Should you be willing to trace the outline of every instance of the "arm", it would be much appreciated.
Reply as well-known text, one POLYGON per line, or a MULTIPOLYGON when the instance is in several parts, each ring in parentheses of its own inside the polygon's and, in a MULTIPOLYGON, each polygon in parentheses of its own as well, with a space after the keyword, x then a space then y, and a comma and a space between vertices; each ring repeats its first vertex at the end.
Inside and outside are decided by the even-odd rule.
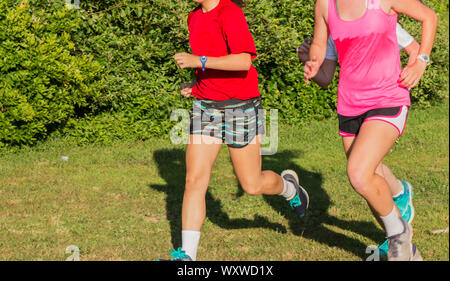
POLYGON ((419 53, 419 50, 420 46, 410 34, 398 23, 397 24, 396 32, 397 34, 397 38, 399 46, 400 49, 404 51, 409 55, 409 59, 407 65, 412 65, 415 61, 419 53))
MULTIPOLYGON (((251 64, 251 55, 248 53, 242 53, 240 54, 232 54, 220 57, 207 57, 207 61, 205 65, 206 68, 219 70, 232 71, 249 71, 251 64)), ((195 55, 187 53, 176 53, 173 57, 179 67, 183 69, 188 68, 202 68, 202 64, 200 60, 200 56, 195 55)), ((181 94, 187 98, 191 96, 192 91, 192 87, 181 88, 181 94)))
MULTIPOLYGON (((334 76, 337 64, 336 60, 332 60, 325 58, 316 76, 311 79, 322 88, 327 88, 332 81, 334 76)), ((310 60, 309 54, 311 46, 307 43, 307 38, 297 50, 297 53, 301 62, 305 63, 310 60)))
POLYGON ((322 64, 316 76, 311 79, 321 87, 325 89, 330 85, 333 80, 334 76, 336 70, 337 62, 333 60, 325 59, 322 64))
POLYGON ((402 49, 404 51, 409 55, 408 65, 412 65, 416 60, 417 57, 419 53, 420 45, 414 40, 412 43, 402 49))
MULTIPOLYGON (((438 20, 436 13, 417 0, 391 0, 391 8, 398 13, 402 13, 415 19, 422 23, 422 35, 420 47, 418 53, 423 54, 430 55, 434 41, 438 20)), ((401 85, 405 87, 411 88, 417 85, 421 78, 426 68, 426 63, 420 60, 416 60, 412 65, 408 65, 403 71, 400 78, 401 85)))
POLYGON ((317 0, 315 8, 315 16, 314 37, 313 42, 311 46, 310 53, 310 59, 305 65, 304 76, 306 84, 310 82, 308 80, 316 76, 325 58, 326 53, 327 41, 329 36, 329 32, 326 20, 326 16, 328 7, 327 5, 327 1, 323 0, 317 0))
MULTIPOLYGON (((239 54, 232 54, 220 57, 207 57, 207 61, 205 65, 206 68, 211 69, 229 71, 248 71, 251 66, 251 54, 247 53, 241 53, 239 54)), ((202 64, 199 56, 187 53, 176 53, 173 57, 176 62, 180 68, 202 68, 202 64)))

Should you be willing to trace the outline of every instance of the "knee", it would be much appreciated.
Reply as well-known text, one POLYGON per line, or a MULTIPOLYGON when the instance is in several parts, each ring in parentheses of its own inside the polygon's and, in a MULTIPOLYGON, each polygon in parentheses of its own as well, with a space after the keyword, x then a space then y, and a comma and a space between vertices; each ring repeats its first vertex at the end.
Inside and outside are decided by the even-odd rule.
POLYGON ((185 182, 185 191, 190 192, 206 192, 208 185, 209 180, 209 176, 193 173, 189 173, 186 175, 185 182))
POLYGON ((349 162, 347 168, 347 175, 350 182, 355 191, 364 197, 364 196, 367 192, 368 184, 371 177, 371 173, 366 170, 358 165, 353 163, 349 162))
POLYGON ((262 193, 262 188, 260 184, 258 182, 254 181, 244 180, 246 181, 241 181, 240 183, 243 189, 248 195, 253 196, 261 195, 262 193))

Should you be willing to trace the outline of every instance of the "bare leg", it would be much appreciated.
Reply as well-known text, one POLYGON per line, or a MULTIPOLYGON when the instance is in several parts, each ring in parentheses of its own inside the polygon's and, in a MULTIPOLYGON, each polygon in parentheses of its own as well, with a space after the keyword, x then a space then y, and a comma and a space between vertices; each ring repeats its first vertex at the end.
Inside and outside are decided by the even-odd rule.
MULTIPOLYGON (((384 178, 388 184, 391 191, 391 196, 400 193, 403 189, 403 187, 395 176, 389 168, 381 162, 380 162, 376 169, 376 174, 384 178)), ((342 139, 344 148, 347 158, 349 157, 353 143, 354 143, 355 137, 343 137, 342 139)), ((384 228, 382 221, 370 205, 369 206, 374 216, 381 226, 384 228)))
POLYGON ((260 136, 257 136, 256 142, 253 142, 243 148, 233 148, 229 147, 230 154, 235 172, 241 185, 247 194, 252 195, 259 195, 263 194, 268 195, 279 195, 283 190, 283 181, 280 175, 277 174, 272 171, 261 171, 262 167, 262 161, 260 153, 260 136))
POLYGON ((206 205, 205 198, 210 178, 211 171, 221 147, 221 143, 214 143, 215 139, 206 136, 196 135, 190 135, 190 143, 189 143, 186 150, 186 181, 182 209, 182 230, 200 231, 206 216, 206 205), (202 138, 210 138, 206 142, 202 138))
POLYGON ((402 192, 403 190, 403 186, 388 167, 381 162, 377 168, 376 173, 381 176, 386 180, 389 185, 391 192, 392 196, 396 195, 402 192))
MULTIPOLYGON (((403 187, 399 181, 388 167, 382 162, 380 162, 376 170, 377 174, 385 179, 389 186, 392 194, 393 196, 402 192, 403 188, 403 187)), ((355 137, 343 137, 342 139, 344 147, 344 148, 347 158, 349 157, 351 150, 351 148, 355 139, 355 137)))
MULTIPOLYGON (((376 173, 376 171, 382 160, 389 151, 395 142, 398 136, 398 132, 390 125, 383 122, 375 121, 363 123, 358 136, 354 140, 348 151, 348 156, 347 171, 350 182, 356 191, 364 197, 368 203, 378 215, 385 216, 391 212, 395 205, 392 199, 392 193, 389 185, 383 177, 376 173)), ((344 140, 344 147, 348 147, 348 140, 344 140)))

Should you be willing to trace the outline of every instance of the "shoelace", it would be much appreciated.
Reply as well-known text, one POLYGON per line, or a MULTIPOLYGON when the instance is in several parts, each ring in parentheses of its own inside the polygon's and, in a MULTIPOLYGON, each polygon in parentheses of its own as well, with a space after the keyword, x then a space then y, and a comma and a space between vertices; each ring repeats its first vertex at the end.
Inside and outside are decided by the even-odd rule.
POLYGON ((294 197, 294 198, 289 201, 289 203, 292 208, 297 207, 301 205, 301 202, 299 197, 298 194, 294 197))
POLYGON ((389 244, 389 248, 392 252, 392 256, 394 257, 398 257, 399 253, 399 246, 404 243, 397 237, 390 239, 389 244))
POLYGON ((170 259, 172 260, 170 261, 183 260, 181 259, 186 258, 188 257, 182 249, 180 246, 177 250, 176 250, 172 248, 170 249, 174 251, 173 252, 169 254, 174 257, 170 259))

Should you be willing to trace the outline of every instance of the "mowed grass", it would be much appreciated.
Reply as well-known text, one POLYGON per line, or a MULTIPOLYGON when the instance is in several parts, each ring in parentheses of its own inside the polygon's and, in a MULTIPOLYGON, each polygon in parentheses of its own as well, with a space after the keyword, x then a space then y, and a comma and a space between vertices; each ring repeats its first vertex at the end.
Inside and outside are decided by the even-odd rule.
MULTIPOLYGON (((65 251, 70 244, 80 248, 80 260, 152 260, 169 257, 170 247, 181 247, 181 206, 185 176, 184 145, 174 145, 167 138, 131 143, 125 142, 107 146, 94 145, 82 147, 75 146, 60 139, 50 140, 44 144, 18 152, 0 154, 0 260, 65 260, 69 255, 65 251), (69 156, 68 161, 62 161, 61 156, 69 156)), ((292 214, 286 202, 278 196, 249 197, 240 188, 234 175, 227 150, 224 146, 214 167, 207 197, 207 217, 202 232, 198 255, 198 260, 354 260, 361 261, 367 258, 366 247, 382 243, 385 235, 372 216, 364 200, 352 190, 347 180, 345 168, 346 164, 341 142, 337 132, 337 119, 290 126, 280 125, 278 154, 263 157, 263 167, 280 173, 284 169, 294 169, 299 174, 302 185, 308 190, 311 199, 309 211, 305 218, 299 219, 292 214)), ((449 260, 449 233, 433 234, 433 230, 446 229, 449 224, 449 102, 447 98, 442 104, 428 109, 411 109, 406 131, 385 160, 397 176, 413 183, 416 214, 413 224, 414 239, 425 260, 449 260)))

